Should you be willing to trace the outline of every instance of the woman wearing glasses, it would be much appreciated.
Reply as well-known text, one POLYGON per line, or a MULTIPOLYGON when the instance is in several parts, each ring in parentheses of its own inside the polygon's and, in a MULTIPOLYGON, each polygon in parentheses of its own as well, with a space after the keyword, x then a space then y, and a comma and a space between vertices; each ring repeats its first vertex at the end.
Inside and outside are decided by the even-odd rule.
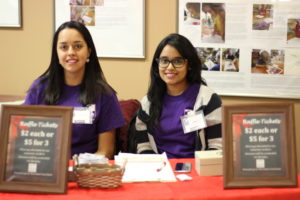
POLYGON ((150 84, 147 95, 141 101, 142 106, 137 116, 135 126, 136 130, 135 139, 137 146, 137 153, 161 153, 166 152, 168 158, 189 158, 194 157, 195 150, 209 150, 222 148, 221 133, 221 99, 216 93, 206 86, 205 80, 201 77, 201 63, 195 49, 188 39, 178 34, 170 34, 160 42, 156 50, 152 63, 150 75, 150 84))

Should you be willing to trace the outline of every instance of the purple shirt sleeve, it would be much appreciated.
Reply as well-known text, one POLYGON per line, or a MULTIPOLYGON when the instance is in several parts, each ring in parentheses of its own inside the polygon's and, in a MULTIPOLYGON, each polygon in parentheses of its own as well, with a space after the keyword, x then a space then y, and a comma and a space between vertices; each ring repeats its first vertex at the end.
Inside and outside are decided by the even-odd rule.
POLYGON ((32 84, 30 87, 28 92, 26 96, 24 104, 27 105, 44 105, 44 99, 42 95, 43 90, 45 85, 41 83, 40 79, 36 79, 32 84))
POLYGON ((99 117, 97 125, 97 129, 98 133, 100 133, 112 130, 120 127, 123 125, 125 125, 125 121, 122 114, 119 102, 115 94, 110 95, 112 96, 102 94, 104 95, 101 95, 101 100, 96 105, 100 104, 100 109, 97 111, 101 113, 96 113, 97 117, 99 114, 99 117))

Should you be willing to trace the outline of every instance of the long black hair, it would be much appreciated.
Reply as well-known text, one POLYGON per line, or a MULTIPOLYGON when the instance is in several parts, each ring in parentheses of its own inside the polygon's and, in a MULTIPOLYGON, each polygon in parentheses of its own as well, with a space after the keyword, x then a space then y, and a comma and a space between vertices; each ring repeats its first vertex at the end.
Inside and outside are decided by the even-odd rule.
POLYGON ((105 78, 98 59, 95 46, 90 33, 86 27, 82 23, 74 21, 69 21, 64 23, 59 27, 55 33, 53 38, 52 49, 52 54, 50 64, 47 70, 40 76, 41 80, 47 82, 45 90, 45 103, 49 105, 55 105, 58 101, 61 95, 64 84, 64 68, 60 65, 57 50, 57 45, 59 33, 66 28, 73 29, 77 30, 82 36, 87 44, 88 48, 90 51, 89 62, 85 66, 85 71, 83 79, 80 85, 80 96, 78 100, 81 104, 86 105, 94 103, 101 93, 110 94, 115 91, 112 88, 107 82, 105 78))
POLYGON ((166 92, 166 83, 160 78, 158 64, 156 61, 157 58, 159 58, 162 51, 167 44, 175 48, 183 58, 187 59, 187 63, 189 69, 186 76, 187 82, 191 84, 196 83, 207 85, 205 81, 201 76, 201 71, 202 65, 195 48, 187 38, 181 35, 177 34, 170 34, 161 41, 158 46, 154 54, 151 67, 150 76, 150 85, 147 94, 148 99, 150 102, 150 109, 149 111, 150 117, 147 123, 149 128, 153 128, 154 126, 158 124, 158 121, 161 114, 163 97, 166 92))

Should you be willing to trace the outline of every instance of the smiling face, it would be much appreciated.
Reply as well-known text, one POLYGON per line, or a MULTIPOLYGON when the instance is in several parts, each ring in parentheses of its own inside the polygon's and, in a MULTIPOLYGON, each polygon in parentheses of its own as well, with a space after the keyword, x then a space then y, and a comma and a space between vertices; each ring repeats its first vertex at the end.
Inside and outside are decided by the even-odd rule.
POLYGON ((85 69, 85 65, 90 55, 90 51, 82 35, 76 29, 66 28, 60 32, 58 36, 57 47, 57 51, 59 62, 64 69, 65 78, 66 84, 71 83, 72 85, 80 83, 83 77, 85 69))
MULTIPOLYGON (((159 67, 159 74, 162 80, 166 83, 167 87, 167 92, 172 95, 172 94, 177 95, 181 93, 188 87, 188 83, 186 78, 188 70, 188 63, 186 62, 179 68, 174 68, 173 64, 171 63, 166 67, 165 68, 159 67)), ((167 59, 171 61, 175 59, 176 58, 183 58, 180 54, 177 50, 177 49, 170 45, 166 45, 163 49, 160 55, 160 59, 161 58, 167 59)))

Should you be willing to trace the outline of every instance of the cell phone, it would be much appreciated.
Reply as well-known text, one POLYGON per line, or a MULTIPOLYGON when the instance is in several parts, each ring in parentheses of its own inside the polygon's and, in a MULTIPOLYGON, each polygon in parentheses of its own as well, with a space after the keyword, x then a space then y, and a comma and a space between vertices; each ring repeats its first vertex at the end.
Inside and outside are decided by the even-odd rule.
POLYGON ((174 172, 191 172, 192 164, 193 163, 187 163, 179 162, 177 163, 176 163, 174 172))

